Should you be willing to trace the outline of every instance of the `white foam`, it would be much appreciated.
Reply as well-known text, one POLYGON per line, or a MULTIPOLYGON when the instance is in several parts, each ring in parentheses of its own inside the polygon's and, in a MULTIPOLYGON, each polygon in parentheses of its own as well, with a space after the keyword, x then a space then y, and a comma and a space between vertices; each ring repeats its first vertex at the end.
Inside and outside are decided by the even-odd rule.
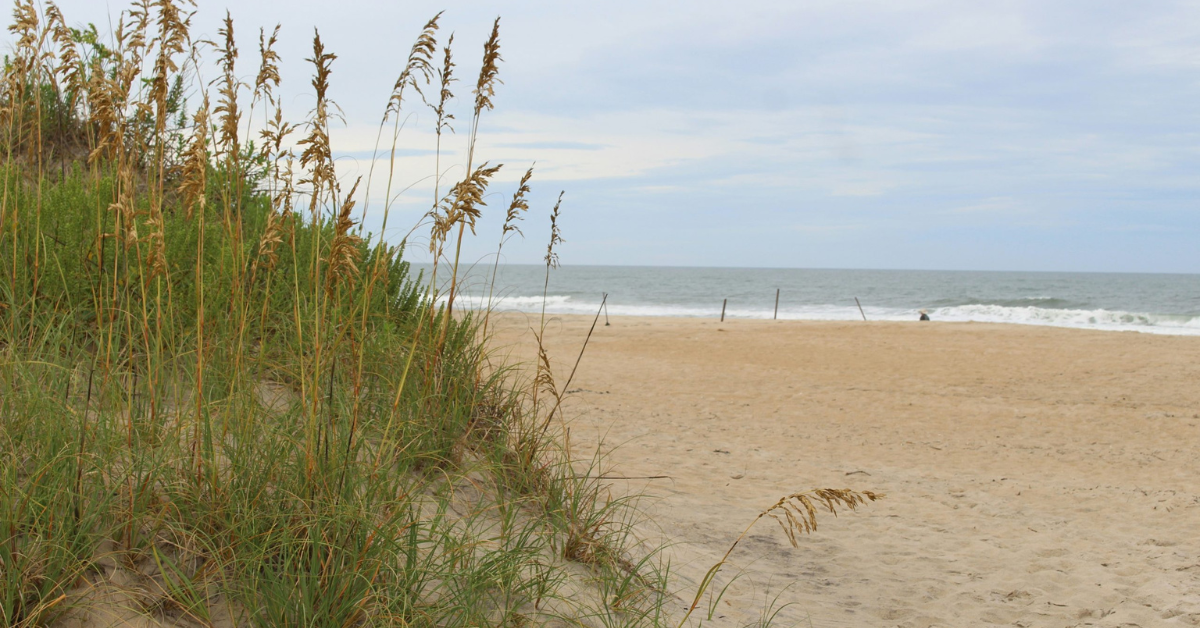
MULTIPOLYGON (((1052 326, 1112 331, 1129 331, 1173 335, 1200 335, 1200 317, 1162 315, 1119 311, 1040 308, 1035 306, 1016 307, 995 305, 972 304, 931 309, 929 314, 935 321, 1003 323, 1052 326)), ((609 301, 607 309, 609 314, 617 316, 720 317, 720 304, 709 307, 666 304, 625 304, 609 301)), ((862 315, 856 306, 826 305, 781 307, 777 318, 788 320, 860 320, 862 315)), ((577 301, 567 295, 548 295, 545 300, 545 312, 557 314, 595 314, 600 306, 599 300, 577 301)), ((543 296, 493 296, 492 305, 498 311, 541 312, 543 296)), ((868 320, 915 321, 919 316, 919 309, 863 307, 868 320)), ((731 306, 726 308, 726 317, 737 319, 771 319, 774 312, 768 308, 747 308, 731 306)), ((487 295, 462 295, 459 302, 481 310, 487 303, 487 295)), ((1029 301, 1046 300, 1050 297, 1028 297, 1029 301)))
POLYGON ((1040 325, 1119 331, 1133 331, 1177 335, 1200 335, 1200 317, 1176 316, 1104 310, 1056 309, 1030 307, 1009 307, 989 305, 965 305, 938 309, 932 314, 940 320, 993 322, 1040 325))
MULTIPOLYGON (((540 311, 543 301, 543 296, 494 296, 491 299, 492 306, 497 309, 505 309, 528 312, 540 311)), ((488 295, 459 294, 456 298, 456 304, 476 309, 484 309, 488 303, 488 295)), ((554 295, 548 295, 545 299, 546 307, 548 312, 555 308, 567 307, 571 300, 570 296, 554 295)), ((437 299, 437 305, 444 305, 448 299, 448 295, 444 294, 437 299)))

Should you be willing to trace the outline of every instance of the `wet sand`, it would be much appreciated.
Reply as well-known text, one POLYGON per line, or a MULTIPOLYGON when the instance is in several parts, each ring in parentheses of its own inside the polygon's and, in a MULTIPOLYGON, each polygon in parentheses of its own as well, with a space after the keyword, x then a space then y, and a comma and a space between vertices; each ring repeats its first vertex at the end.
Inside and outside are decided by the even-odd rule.
MULTIPOLYGON (((849 626, 1200 626, 1200 338, 977 323, 895 323, 763 321, 614 317, 608 328, 601 319, 573 382, 566 406, 573 443, 582 454, 601 443, 615 474, 670 479, 614 481, 614 491, 645 491, 656 528, 643 531, 672 542, 666 553, 684 583, 696 583, 756 514, 786 493, 818 486, 886 492, 887 498, 846 515, 820 517, 820 529, 793 548, 773 521, 763 520, 737 550, 726 576, 744 570, 708 624, 735 625, 759 614, 767 588, 788 606, 776 625, 849 626)), ((592 317, 553 317, 546 336, 561 386, 573 365, 592 317)), ((532 318, 520 313, 493 318, 493 349, 513 362, 533 363, 532 318)), ((694 590, 677 592, 689 601, 694 590)))

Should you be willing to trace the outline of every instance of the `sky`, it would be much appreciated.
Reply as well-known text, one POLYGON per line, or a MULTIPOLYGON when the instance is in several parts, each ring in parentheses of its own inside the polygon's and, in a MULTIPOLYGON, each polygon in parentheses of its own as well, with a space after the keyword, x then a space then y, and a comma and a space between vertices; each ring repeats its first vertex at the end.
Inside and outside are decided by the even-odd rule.
MULTIPOLYGON (((413 41, 427 19, 443 8, 439 44, 454 32, 457 134, 443 139, 443 187, 463 176, 470 95, 493 19, 501 17, 501 67, 494 109, 481 116, 478 157, 503 166, 473 237, 463 245, 464 262, 491 264, 505 210, 521 174, 536 161, 530 212, 522 225, 525 236, 504 244, 502 262, 539 264, 545 252, 551 206, 562 191, 563 264, 1200 273, 1200 1, 1054 0, 977 2, 929 0, 820 0, 784 2, 660 1, 397 2, 393 0, 245 0, 235 3, 200 0, 193 36, 213 38, 228 7, 242 52, 239 74, 251 82, 257 69, 258 27, 280 25, 285 115, 299 121, 312 105, 308 64, 314 26, 338 58, 333 64, 332 95, 345 114, 332 136, 340 176, 348 182, 368 172, 384 105, 413 41)), ((426 261, 427 227, 415 226, 434 201, 434 117, 416 101, 406 108, 394 181, 387 237, 395 243, 411 232, 409 258, 426 261)), ((125 4, 92 0, 59 0, 69 23, 95 22, 102 32, 125 4)), ((367 229, 379 230, 388 162, 379 161, 367 196, 367 229)))

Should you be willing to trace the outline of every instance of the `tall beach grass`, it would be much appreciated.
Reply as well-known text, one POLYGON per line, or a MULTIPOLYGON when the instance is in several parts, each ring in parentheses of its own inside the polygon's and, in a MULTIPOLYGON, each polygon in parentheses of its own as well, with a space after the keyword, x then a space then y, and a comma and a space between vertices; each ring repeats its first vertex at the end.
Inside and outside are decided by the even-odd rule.
MULTIPOLYGON (((54 4, 18 0, 0 92, 0 624, 19 626, 118 624, 138 620, 215 626, 521 626, 531 622, 597 625, 670 625, 668 568, 632 535, 630 499, 610 497, 594 458, 572 459, 554 417, 562 398, 544 350, 531 381, 489 364, 483 342, 489 313, 453 312, 461 251, 500 167, 475 155, 476 138, 495 98, 501 57, 499 19, 487 39, 466 127, 465 176, 443 184, 442 141, 450 141, 455 64, 452 37, 440 44, 441 13, 419 29, 384 108, 377 155, 390 169, 353 182, 338 177, 329 136, 336 121, 336 55, 313 35, 310 113, 298 122, 283 119, 277 28, 260 31, 254 82, 244 82, 234 23, 227 16, 213 45, 193 41, 187 0, 140 0, 121 14, 111 35, 70 24, 54 4), (396 188, 430 174, 437 183, 424 220, 435 264, 430 276, 412 276, 401 245, 362 232, 366 211, 379 212, 386 233, 396 188), (437 155, 430 173, 399 173, 394 160, 406 111, 429 106, 436 112, 437 155), (210 85, 196 80, 208 54, 220 72, 210 85), (384 207, 367 208, 373 187, 383 188, 384 207)), ((529 207, 530 168, 511 197, 501 247, 529 207)), ((557 264, 559 204, 554 206, 546 272, 557 264)))

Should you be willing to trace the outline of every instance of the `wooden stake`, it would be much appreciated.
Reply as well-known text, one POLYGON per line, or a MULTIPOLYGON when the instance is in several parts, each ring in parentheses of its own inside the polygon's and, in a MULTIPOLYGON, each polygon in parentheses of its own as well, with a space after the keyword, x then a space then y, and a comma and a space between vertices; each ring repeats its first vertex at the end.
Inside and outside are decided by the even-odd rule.
POLYGON ((780 289, 777 288, 774 311, 773 320, 777 320, 778 309, 780 294, 780 289))
POLYGON ((608 316, 607 308, 606 303, 607 297, 607 293, 603 293, 602 306, 603 304, 606 321, 605 326, 610 326, 608 316))
POLYGON ((724 299, 723 302, 721 316, 720 321, 723 322, 725 317, 726 307, 727 303, 727 299, 724 299))
POLYGON ((858 298, 856 296, 855 298, 856 304, 858 307, 863 318, 864 322, 867 321, 867 316, 866 318, 865 313, 862 308, 858 298))

